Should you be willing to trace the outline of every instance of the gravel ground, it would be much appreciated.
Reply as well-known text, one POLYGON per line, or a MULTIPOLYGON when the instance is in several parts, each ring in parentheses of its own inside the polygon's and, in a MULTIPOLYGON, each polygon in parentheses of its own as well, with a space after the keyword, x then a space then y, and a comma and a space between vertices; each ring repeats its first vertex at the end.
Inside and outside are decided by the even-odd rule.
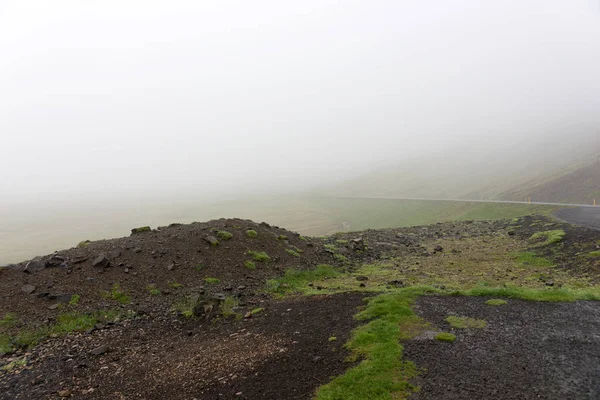
POLYGON ((600 302, 552 303, 539 303, 510 300, 506 306, 490 306, 485 304, 485 298, 462 297, 433 297, 419 298, 415 307, 418 314, 435 325, 441 330, 454 333, 457 337, 453 344, 433 340, 425 341, 410 341, 405 344, 405 357, 425 369, 418 382, 422 391, 412 397, 415 399, 433 399, 437 400, 456 399, 570 399, 600 399, 600 302), (453 329, 443 320, 450 315, 466 316, 486 320, 488 324, 484 329, 453 329))

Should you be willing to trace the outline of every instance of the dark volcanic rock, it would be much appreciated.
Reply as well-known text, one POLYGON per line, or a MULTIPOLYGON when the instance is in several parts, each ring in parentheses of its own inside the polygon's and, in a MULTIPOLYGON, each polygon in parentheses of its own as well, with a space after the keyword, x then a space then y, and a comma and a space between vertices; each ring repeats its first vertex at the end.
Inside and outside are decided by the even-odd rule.
POLYGON ((47 262, 43 260, 39 259, 36 259, 29 261, 26 265, 23 271, 23 272, 30 273, 34 273, 43 270, 47 267, 47 262))
POLYGON ((104 268, 108 267, 110 265, 110 261, 106 255, 105 253, 102 253, 96 257, 92 263, 92 267, 104 268))
POLYGON ((350 249, 354 250, 355 251, 364 251, 365 247, 363 238, 361 237, 358 238, 350 239, 349 244, 350 249))

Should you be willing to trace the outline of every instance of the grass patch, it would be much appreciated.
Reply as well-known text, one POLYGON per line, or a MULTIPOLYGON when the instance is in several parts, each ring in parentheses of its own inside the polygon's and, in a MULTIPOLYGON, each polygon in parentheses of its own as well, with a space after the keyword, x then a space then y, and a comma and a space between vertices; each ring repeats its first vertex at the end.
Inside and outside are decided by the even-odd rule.
POLYGON ((337 252, 337 250, 338 250, 336 246, 332 244, 325 244, 323 247, 328 250, 335 252, 337 252))
POLYGON ((593 251, 587 254, 588 259, 589 258, 599 258, 600 256, 600 251, 593 251))
POLYGON ((337 337, 333 336, 329 338, 328 341, 331 342, 337 341, 337 337))
POLYGON ((12 327, 18 322, 18 318, 16 314, 14 313, 6 313, 4 317, 0 321, 0 327, 4 328, 8 328, 12 327))
POLYGON ((89 240, 86 240, 79 242, 77 245, 78 248, 82 248, 86 247, 90 244, 93 243, 89 240))
MULTIPOLYGON (((57 316, 55 324, 34 329, 25 329, 19 332, 16 336, 9 340, 8 345, 12 344, 17 348, 31 348, 37 345, 46 338, 50 336, 59 336, 74 332, 81 332, 93 328, 96 323, 109 320, 113 321, 119 317, 118 311, 106 310, 89 314, 75 313, 64 313, 57 316)), ((4 337, 0 342, 6 341, 4 337)), ((0 343, 0 347, 5 346, 3 345, 0 343)))
POLYGON ((523 265, 527 265, 537 267, 545 267, 554 265, 551 261, 543 257, 539 256, 534 252, 527 251, 525 252, 521 252, 516 255, 516 259, 519 264, 523 265))
POLYGON ((260 262, 269 262, 270 260, 270 258, 266 252, 248 251, 247 254, 252 257, 255 261, 260 262))
POLYGON ((76 294, 73 294, 68 304, 72 306, 77 306, 80 300, 80 295, 76 294))
POLYGON ((303 241, 307 241, 309 240, 305 237, 301 235, 300 234, 299 239, 303 241))
POLYGON ((539 246, 545 246, 561 242, 565 236, 565 232, 562 230, 550 230, 548 231, 538 232, 534 234, 529 238, 532 240, 537 240, 535 241, 544 240, 537 244, 539 246))
POLYGON ((147 285, 146 289, 149 293, 149 294, 154 296, 162 294, 161 293, 161 292, 157 287, 155 284, 150 284, 148 285, 147 285))
POLYGON ((256 268, 256 263, 252 262, 254 261, 247 260, 244 262, 244 266, 248 269, 251 270, 255 270, 256 268))
POLYGON ((203 279, 205 280, 204 281, 209 284, 216 284, 220 283, 220 280, 216 278, 211 277, 207 277, 203 279))
POLYGON ((475 319, 468 317, 449 316, 444 320, 447 322, 454 328, 465 329, 474 328, 481 329, 486 327, 487 323, 485 320, 475 319))
POLYGON ((239 303, 237 299, 231 296, 227 296, 221 305, 221 312, 224 317, 236 316, 240 315, 233 310, 238 307, 239 303))
POLYGON ((288 238, 284 235, 280 234, 277 238, 277 240, 281 241, 288 240, 288 238))
POLYGON ((191 318, 195 316, 194 310, 198 302, 198 296, 189 296, 173 304, 171 308, 172 310, 181 314, 186 318, 191 318))
POLYGON ((439 341, 447 342, 452 343, 456 340, 456 336, 453 334, 445 332, 441 332, 437 334, 436 333, 435 339, 439 341))
POLYGON ((246 232, 246 236, 250 238, 256 238, 258 237, 258 233, 254 230, 247 230, 246 232))
POLYGON ((490 299, 485 302, 485 304, 493 306, 498 306, 507 304, 507 301, 502 299, 490 299))
POLYGON ((311 270, 304 270, 288 269, 283 277, 276 279, 271 279, 267 281, 267 291, 274 293, 283 294, 290 292, 300 292, 308 289, 308 283, 318 280, 340 276, 340 272, 331 266, 323 264, 311 270))
POLYGON ((126 304, 130 303, 130 298, 123 289, 122 289, 118 283, 115 283, 112 287, 110 291, 106 291, 101 294, 105 298, 111 299, 116 301, 122 304, 126 304))
POLYGON ((316 400, 384 400, 405 398, 419 389, 409 382, 418 375, 418 368, 411 362, 402 360, 403 348, 399 340, 411 338, 420 332, 410 328, 416 325, 423 326, 423 322, 410 308, 417 296, 425 292, 420 288, 410 288, 389 294, 385 294, 369 299, 366 308, 355 316, 356 319, 370 322, 355 329, 350 340, 345 346, 352 351, 352 359, 364 359, 359 365, 348 370, 345 374, 335 378, 329 383, 319 388, 316 400))
POLYGON ((169 281, 168 283, 169 287, 173 288, 174 289, 178 289, 182 287, 183 287, 183 285, 175 281, 169 281))
POLYGON ((217 234, 218 237, 223 240, 229 240, 233 238, 233 234, 227 231, 218 231, 217 234))
POLYGON ((295 257, 300 257, 300 255, 297 251, 290 249, 286 249, 285 252, 295 257))
POLYGON ((12 353, 13 349, 10 336, 0 333, 0 356, 2 356, 6 354, 12 353))
POLYGON ((260 313, 264 311, 264 308, 258 307, 260 308, 256 308, 250 311, 251 316, 252 315, 255 315, 260 313))
POLYGON ((333 257, 337 260, 345 263, 349 261, 348 258, 343 255, 339 253, 335 253, 334 255, 333 253, 333 257))
POLYGON ((336 240, 336 243, 344 245, 348 243, 348 240, 341 239, 337 239, 339 240, 336 240))

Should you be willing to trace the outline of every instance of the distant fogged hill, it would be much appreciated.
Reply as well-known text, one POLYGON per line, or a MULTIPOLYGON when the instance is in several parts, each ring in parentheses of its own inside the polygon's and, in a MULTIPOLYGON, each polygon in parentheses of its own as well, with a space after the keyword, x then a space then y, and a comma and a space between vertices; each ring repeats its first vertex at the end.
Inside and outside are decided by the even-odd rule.
POLYGON ((529 196, 534 201, 591 203, 595 197, 600 203, 600 164, 597 159, 600 151, 576 150, 567 148, 548 151, 541 148, 538 154, 532 155, 525 151, 504 152, 476 155, 464 154, 436 155, 415 160, 399 162, 398 164, 365 173, 336 186, 322 189, 326 195, 345 196, 450 199, 481 199, 524 200, 529 196))
POLYGON ((575 170, 549 180, 541 182, 531 181, 507 191, 500 196, 502 199, 515 200, 520 200, 529 195, 535 201, 562 202, 589 204, 593 203, 594 198, 600 205, 600 162, 596 161, 575 170))

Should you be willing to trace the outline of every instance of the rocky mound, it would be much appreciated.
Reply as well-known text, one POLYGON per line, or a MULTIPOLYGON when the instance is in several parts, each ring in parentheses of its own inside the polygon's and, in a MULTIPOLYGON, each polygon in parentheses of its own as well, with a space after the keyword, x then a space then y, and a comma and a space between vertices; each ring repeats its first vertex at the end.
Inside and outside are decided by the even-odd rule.
POLYGON ((0 269, 0 315, 16 312, 24 323, 44 323, 53 318, 61 304, 78 302, 78 311, 82 312, 118 306, 120 300, 141 313, 169 309, 176 300, 190 294, 232 296, 241 300, 258 295, 257 290, 262 287, 267 279, 282 275, 287 268, 310 269, 319 263, 336 261, 297 233, 266 224, 238 219, 222 219, 203 223, 177 224, 152 230, 146 227, 132 230, 131 237, 80 243, 77 247, 0 269))

